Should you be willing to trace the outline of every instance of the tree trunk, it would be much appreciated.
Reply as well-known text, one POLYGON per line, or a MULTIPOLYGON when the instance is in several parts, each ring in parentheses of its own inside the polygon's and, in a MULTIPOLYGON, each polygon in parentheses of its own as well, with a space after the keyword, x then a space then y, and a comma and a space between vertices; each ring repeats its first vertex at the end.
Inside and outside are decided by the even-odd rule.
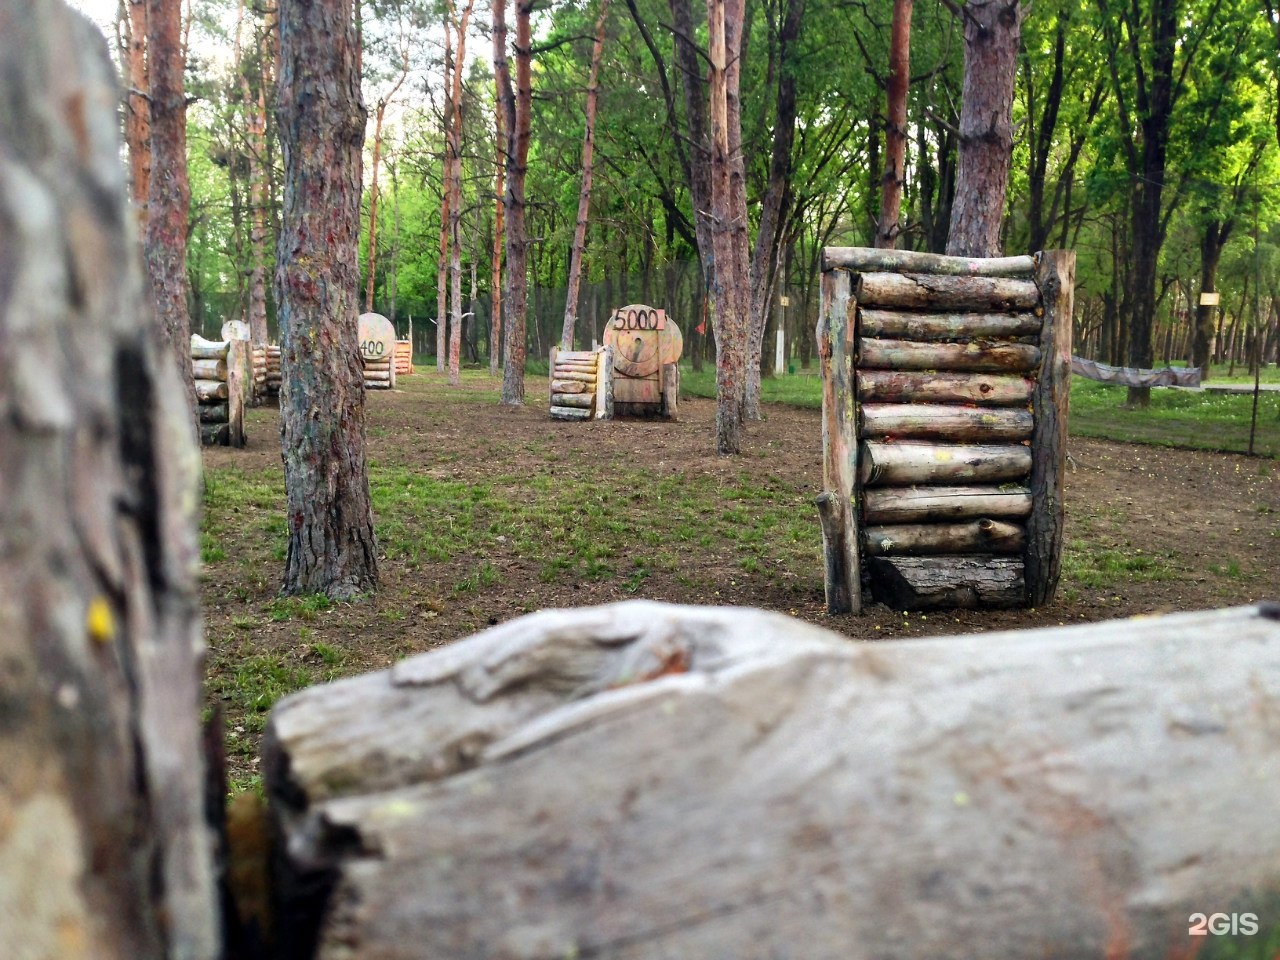
POLYGON ((0 914, 7 956, 117 960, 215 960, 222 955, 199 725, 203 647, 196 578, 199 551, 195 527, 199 464, 192 414, 168 348, 156 332, 152 299, 137 256, 137 223, 129 204, 116 115, 118 80, 100 33, 61 2, 0 2, 0 72, 5 78, 6 109, 0 110, 0 232, 5 278, 0 289, 0 531, 0 714, 0 820, 0 914))
POLYGON ((186 137, 186 102, 183 83, 184 64, 181 51, 181 0, 147 0, 148 58, 152 174, 149 179, 145 250, 158 323, 168 342, 191 405, 194 424, 195 400, 189 353, 190 323, 186 255, 190 191, 187 172, 186 137))
POLYGON ((130 165, 130 188, 140 225, 145 231, 151 166, 150 127, 150 102, 148 94, 147 57, 147 0, 127 0, 125 46, 122 57, 126 84, 124 130, 130 165))
POLYGON ((364 389, 357 334, 358 260, 362 149, 366 112, 361 96, 352 0, 281 0, 281 58, 277 107, 285 169, 284 208, 276 278, 282 344, 281 435, 288 509, 289 543, 282 589, 285 594, 322 593, 348 601, 377 586, 377 556, 365 457, 364 389))
POLYGON ((582 158, 582 177, 576 223, 571 249, 564 318, 561 335, 561 348, 567 350, 573 349, 580 285, 582 261, 585 246, 593 171, 594 133, 598 94, 598 75, 605 37, 605 31, 609 0, 601 0, 596 26, 590 65, 585 112, 585 128, 582 158))
MULTIPOLYGON (((495 74, 495 180, 494 229, 491 259, 491 307, 489 349, 489 376, 496 377, 499 371, 500 345, 503 328, 502 319, 503 300, 502 285, 502 262, 505 243, 504 233, 505 185, 505 156, 506 150, 505 113, 501 105, 502 88, 495 74)), ((506 0, 491 0, 492 3, 500 3, 506 0)))
POLYGON ((367 279, 364 312, 373 312, 377 256, 377 212, 379 195, 378 182, 383 121, 387 104, 386 98, 378 102, 376 109, 369 192, 367 279))
MULTIPOLYGON (((461 189, 462 163, 461 159, 463 86, 461 65, 465 63, 466 35, 475 0, 467 0, 461 20, 453 24, 457 42, 452 83, 450 98, 452 118, 447 142, 447 176, 446 188, 450 194, 449 206, 451 303, 448 372, 449 384, 455 386, 460 385, 460 359, 463 320, 462 315, 461 239, 460 232, 462 198, 461 189)), ((448 16, 453 19, 455 8, 453 0, 448 1, 448 16)))
POLYGON ((792 151, 797 112, 798 47, 804 9, 804 0, 788 0, 780 13, 782 18, 777 37, 778 88, 774 114, 774 131, 768 186, 762 202, 756 242, 750 259, 748 296, 748 350, 744 390, 744 418, 755 420, 762 419, 759 407, 762 360, 765 329, 777 268, 780 235, 789 216, 792 202, 792 151))
POLYGON ((252 344, 264 347, 268 340, 266 304, 266 237, 267 175, 264 169, 266 149, 266 118, 265 77, 259 77, 257 95, 253 93, 249 80, 249 72, 243 58, 239 22, 236 37, 237 68, 240 75, 240 93, 245 114, 247 171, 249 186, 250 217, 248 299, 246 314, 252 344))
POLYGON ((1018 0, 970 0, 963 7, 965 45, 963 98, 961 112, 956 197, 953 203, 947 254, 977 257, 999 256, 1001 250, 1000 235, 1012 149, 1012 107, 1022 12, 1018 0))
POLYGON ((877 227, 875 247, 894 249, 901 228, 900 215, 902 192, 905 181, 905 154, 907 131, 907 105, 909 82, 910 34, 913 0, 894 0, 889 59, 885 163, 881 184, 881 208, 877 227))
POLYGON ((528 245, 525 218, 525 179, 529 149, 532 96, 531 81, 531 16, 533 0, 516 0, 516 88, 513 94, 506 54, 505 0, 494 0, 494 36, 495 66, 502 89, 501 99, 508 131, 506 213, 506 293, 507 321, 504 334, 504 366, 501 403, 505 405, 521 405, 524 400, 524 366, 526 354, 527 266, 528 245))
MULTIPOLYGON (((1216 292, 1216 275, 1222 252, 1234 225, 1233 221, 1211 220, 1204 225, 1200 240, 1201 264, 1201 277, 1200 294, 1216 292)), ((1201 369, 1202 380, 1209 380, 1211 371, 1210 365, 1215 331, 1215 320, 1220 309, 1219 305, 1197 304, 1191 364, 1201 369)))
MULTIPOLYGON (((448 341, 447 300, 448 267, 450 260, 450 238, 449 227, 452 196, 448 186, 451 165, 448 144, 452 129, 452 93, 446 98, 442 126, 446 143, 442 159, 440 231, 439 258, 437 276, 436 359, 437 373, 444 373, 447 368, 447 345, 448 341)), ((444 28, 444 40, 445 54, 443 68, 443 88, 447 91, 452 91, 452 74, 457 65, 453 63, 453 48, 451 38, 452 18, 446 12, 444 28)))
POLYGON ((734 107, 738 98, 743 0, 711 0, 707 3, 710 54, 711 204, 712 233, 716 267, 713 287, 717 354, 717 452, 722 455, 740 453, 745 383, 749 303, 744 243, 741 236, 746 230, 745 197, 740 210, 737 204, 744 177, 742 154, 732 146, 740 141, 740 130, 732 127, 741 117, 734 107))

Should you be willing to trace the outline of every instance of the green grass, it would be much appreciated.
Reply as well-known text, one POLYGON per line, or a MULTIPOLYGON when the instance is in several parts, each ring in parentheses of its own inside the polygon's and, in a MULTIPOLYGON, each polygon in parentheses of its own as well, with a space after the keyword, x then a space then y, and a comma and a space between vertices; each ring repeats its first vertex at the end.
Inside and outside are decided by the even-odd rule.
MULTIPOLYGON (((1069 430, 1072 435, 1154 445, 1237 452, 1247 451, 1253 395, 1198 393, 1162 388, 1152 390, 1149 409, 1125 409, 1126 390, 1073 376, 1070 401, 1069 430)), ((821 408, 821 381, 813 367, 812 371, 762 379, 761 395, 764 401, 814 409, 821 408)), ((1269 458, 1280 458, 1280 392, 1265 392, 1260 396, 1254 452, 1269 458)), ((700 373, 682 369, 682 391, 694 396, 715 398, 714 368, 707 366, 700 373)), ((1267 376, 1273 382, 1280 382, 1280 374, 1269 368, 1267 376)))
POLYGON ((1094 589, 1111 589, 1125 582, 1166 580, 1174 573, 1167 559, 1136 548, 1100 544, 1083 539, 1074 539, 1067 544, 1062 556, 1062 573, 1067 583, 1094 589))

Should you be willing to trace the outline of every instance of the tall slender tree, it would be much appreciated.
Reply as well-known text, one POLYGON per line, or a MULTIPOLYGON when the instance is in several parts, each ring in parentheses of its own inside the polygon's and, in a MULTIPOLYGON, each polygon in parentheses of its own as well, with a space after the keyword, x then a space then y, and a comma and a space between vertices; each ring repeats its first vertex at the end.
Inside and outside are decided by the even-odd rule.
POLYGON ((907 105, 910 77, 910 37, 913 0, 894 0, 890 47, 887 99, 885 150, 885 165, 881 180, 881 207, 876 232, 875 247, 893 249, 901 231, 900 214, 902 194, 905 178, 905 152, 907 136, 907 105))
MULTIPOLYGON (((466 0, 461 19, 453 21, 456 40, 455 67, 450 95, 452 119, 447 138, 447 177, 446 188, 449 193, 449 222, 451 253, 450 268, 451 303, 448 370, 449 384, 456 386, 460 384, 460 360, 463 320, 462 311, 461 240, 460 231, 462 199, 461 184, 462 171, 463 89, 461 65, 465 62, 466 36, 475 0, 466 0)), ((454 18, 455 4, 450 0, 448 7, 450 19, 454 18)))
POLYGON ((377 586, 377 554, 366 465, 363 375, 358 350, 358 250, 362 154, 366 114, 360 91, 359 49, 351 0, 280 0, 281 56, 277 110, 285 173, 283 211, 276 280, 282 342, 281 435, 287 500, 289 540, 282 591, 286 594, 324 593, 336 599, 350 600, 377 586))
POLYGON ((506 252, 504 358, 501 404, 520 405, 524 399, 525 330, 528 282, 527 271, 528 245, 525 212, 526 207, 525 190, 531 131, 532 90, 531 73, 531 14, 534 0, 516 0, 516 27, 515 46, 516 84, 513 92, 506 50, 507 34, 504 0, 493 0, 493 35, 495 70, 500 88, 499 109, 503 110, 507 137, 506 162, 506 252))
POLYGON ((151 166, 144 245, 158 322, 172 351, 194 413, 195 398, 190 349, 191 320, 189 311, 186 254, 190 193, 187 168, 186 135, 186 99, 183 80, 182 23, 181 0, 147 0, 147 59, 150 105, 150 148, 151 166))
POLYGON ((128 151, 131 195, 138 213, 139 225, 145 227, 151 163, 150 148, 150 111, 146 59, 147 29, 147 0, 125 0, 126 9, 122 18, 121 51, 127 85, 125 94, 124 127, 125 143, 128 151))
POLYGON ((502 88, 497 76, 495 63, 495 159, 494 226, 491 254, 491 303, 489 345, 489 376, 496 377, 499 371, 500 348, 503 326, 502 264, 505 241, 504 213, 505 207, 505 154, 506 150, 505 113, 501 104, 502 88))

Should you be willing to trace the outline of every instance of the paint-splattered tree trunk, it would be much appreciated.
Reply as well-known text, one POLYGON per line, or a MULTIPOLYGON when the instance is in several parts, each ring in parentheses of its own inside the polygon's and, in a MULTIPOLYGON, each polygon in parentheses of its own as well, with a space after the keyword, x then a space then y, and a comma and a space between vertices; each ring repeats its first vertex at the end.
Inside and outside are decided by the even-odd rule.
POLYGON ((582 177, 574 236, 571 248, 565 309, 561 339, 561 348, 567 351, 573 348, 582 270, 582 263, 585 247, 593 174, 595 120, 598 100, 598 73, 604 45, 609 0, 601 0, 595 31, 590 64, 584 120, 585 126, 582 160, 582 177))
POLYGON ((350 599, 377 586, 376 552, 365 457, 364 389, 357 339, 358 244, 362 149, 366 112, 361 98, 358 51, 351 0, 285 0, 280 4, 281 54, 277 112, 285 170, 284 203, 276 280, 282 344, 281 433, 287 498, 289 541, 282 591, 287 594, 324 593, 336 599, 350 599))
POLYGON ((147 18, 147 0, 127 0, 127 15, 124 19, 125 32, 122 38, 121 50, 126 86, 124 101, 124 131, 129 160, 131 195, 137 210, 139 224, 145 228, 151 163, 150 146, 150 108, 146 64, 147 18))
POLYGON ((184 90, 180 0, 147 0, 147 61, 150 97, 150 148, 151 162, 146 223, 145 250, 158 323, 166 336, 195 417, 195 397, 190 355, 191 321, 188 306, 188 280, 186 270, 187 233, 190 198, 186 151, 186 102, 184 90))
POLYGON ((210 830, 205 820, 198 708, 203 650, 198 607, 195 517, 199 463, 191 417, 171 356, 154 328, 151 297, 141 268, 116 119, 117 80, 100 33, 58 0, 0 0, 0 72, 5 78, 6 107, 0 110, 0 470, 0 912, 4 956, 125 960, 214 960, 220 956, 210 830))
POLYGON ((525 179, 530 141, 531 106, 531 24, 532 0, 516 0, 516 40, 515 45, 516 85, 513 93, 506 55, 506 30, 503 0, 494 0, 494 44, 495 68, 502 91, 500 109, 504 110, 507 131, 506 248, 506 322, 504 328, 504 360, 501 404, 518 405, 524 402, 524 366, 526 354, 527 266, 528 245, 525 218, 525 179))
POLYGON ((959 128, 957 181, 946 254, 973 257, 994 257, 1001 253, 1000 235, 1012 150, 1012 107, 1022 12, 1018 0, 972 0, 964 5, 964 31, 965 43, 963 97, 959 128))

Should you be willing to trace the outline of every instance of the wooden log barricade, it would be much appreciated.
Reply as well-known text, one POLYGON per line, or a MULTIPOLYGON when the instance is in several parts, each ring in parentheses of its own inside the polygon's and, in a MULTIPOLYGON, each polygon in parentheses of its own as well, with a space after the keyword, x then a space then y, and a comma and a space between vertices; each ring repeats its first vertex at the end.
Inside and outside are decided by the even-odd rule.
POLYGON ((641 304, 631 304, 615 311, 606 324, 602 342, 614 350, 613 373, 614 410, 620 416, 678 418, 679 373, 678 361, 682 352, 682 335, 677 325, 668 318, 665 310, 641 304))
POLYGON ((364 313, 359 318, 359 347, 366 390, 385 390, 394 389, 396 381, 395 349, 396 345, 394 327, 386 317, 375 313, 364 313))
POLYGON ((211 341, 194 334, 191 338, 191 353, 201 437, 203 445, 245 446, 244 411, 251 385, 246 379, 250 368, 248 340, 240 339, 211 341))
POLYGON ((412 357, 412 343, 408 340, 396 340, 394 346, 394 360, 396 378, 413 374, 412 357))
POLYGON ((552 419, 567 420, 607 419, 613 416, 613 352, 611 347, 602 347, 589 351, 563 351, 553 346, 550 352, 549 410, 552 419))
POLYGON ((858 612, 865 601, 880 601, 898 608, 1038 606, 1052 599, 1058 582, 1062 533, 1062 486, 1069 373, 1075 254, 1061 251, 1018 257, 974 259, 862 248, 828 248, 824 253, 819 345, 823 383, 824 493, 817 499, 823 529, 827 608, 830 613, 858 612))

